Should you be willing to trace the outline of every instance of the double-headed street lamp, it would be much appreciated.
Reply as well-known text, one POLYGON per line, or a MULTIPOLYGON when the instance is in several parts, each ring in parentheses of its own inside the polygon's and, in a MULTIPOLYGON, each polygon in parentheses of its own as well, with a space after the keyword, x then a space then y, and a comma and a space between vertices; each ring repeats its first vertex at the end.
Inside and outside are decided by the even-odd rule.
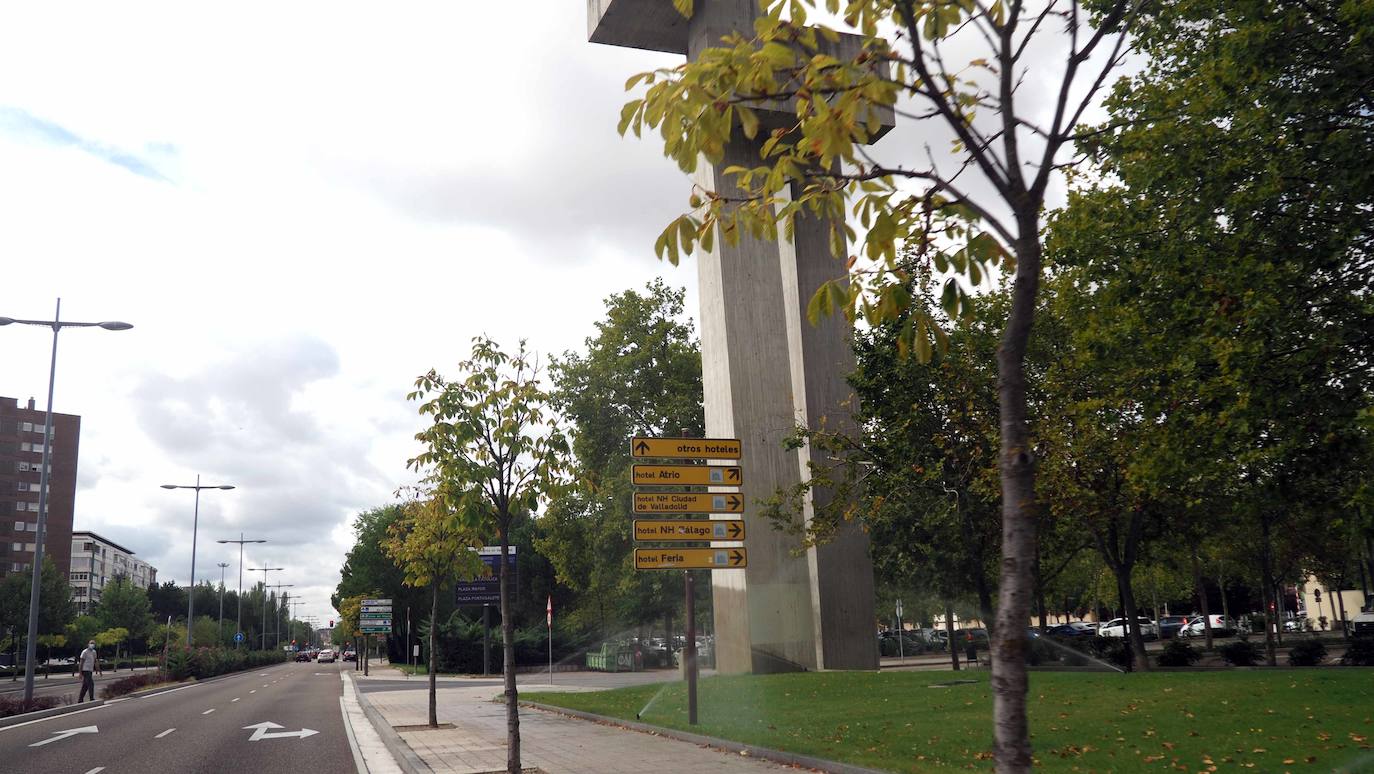
POLYGON ((268 542, 264 539, 244 539, 242 532, 239 540, 227 539, 215 541, 221 544, 238 544, 240 548, 238 596, 236 619, 236 630, 235 647, 237 650, 240 644, 237 638, 237 634, 242 630, 241 616, 242 610, 242 599, 243 545, 247 543, 263 543, 268 542))
POLYGON ((53 422, 52 418, 56 359, 58 334, 63 327, 99 327, 106 330, 119 331, 131 329, 133 325, 117 321, 93 322, 64 322, 60 320, 60 297, 57 301, 55 317, 51 321, 19 319, 0 316, 0 326, 12 324, 37 325, 51 328, 53 332, 53 341, 41 463, 38 520, 36 530, 27 634, 24 697, 25 706, 32 702, 35 670, 37 629, 40 603, 41 572, 46 524, 46 514, 53 422))
POLYGON ((230 564, 221 562, 216 565, 221 568, 221 584, 219 596, 219 631, 217 644, 222 646, 223 604, 223 596, 225 588, 224 577, 225 568, 230 564))
POLYGON ((294 587, 294 584, 277 583, 272 587, 278 591, 277 603, 274 609, 274 649, 280 649, 280 625, 281 599, 280 588, 294 587))
POLYGON ((262 636, 261 645, 262 650, 266 650, 265 643, 265 628, 266 620, 267 598, 266 594, 267 590, 267 573, 273 571, 281 571, 285 568, 278 567, 274 568, 265 567, 261 568, 248 568, 249 571, 260 571, 264 572, 264 589, 263 612, 261 636, 262 636))
POLYGON ((193 616, 194 602, 196 544, 198 529, 198 507, 200 490, 209 489, 231 490, 236 488, 232 485, 200 485, 200 475, 197 475, 196 485, 185 485, 163 484, 161 488, 170 490, 181 489, 190 489, 195 490, 195 502, 193 522, 193 542, 192 546, 190 591, 188 595, 187 636, 187 647, 193 647, 192 635, 194 620, 193 616))

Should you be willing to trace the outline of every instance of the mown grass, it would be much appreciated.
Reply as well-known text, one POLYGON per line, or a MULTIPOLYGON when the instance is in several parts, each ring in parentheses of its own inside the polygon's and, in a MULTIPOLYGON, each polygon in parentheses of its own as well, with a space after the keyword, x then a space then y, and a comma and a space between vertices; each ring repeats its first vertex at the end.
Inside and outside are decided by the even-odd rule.
MULTIPOLYGON (((1304 771, 1374 771, 1374 670, 1351 668, 1126 674, 1033 672, 1029 700, 1035 760, 1043 770, 1088 772, 1253 770, 1259 772, 1304 771)), ((631 720, 653 699, 641 722, 902 773, 991 766, 991 694, 987 672, 818 673, 707 678, 699 683, 699 726, 687 725, 685 687, 680 682, 584 693, 525 693, 523 699, 631 720), (935 686, 956 680, 975 680, 974 684, 935 686)))

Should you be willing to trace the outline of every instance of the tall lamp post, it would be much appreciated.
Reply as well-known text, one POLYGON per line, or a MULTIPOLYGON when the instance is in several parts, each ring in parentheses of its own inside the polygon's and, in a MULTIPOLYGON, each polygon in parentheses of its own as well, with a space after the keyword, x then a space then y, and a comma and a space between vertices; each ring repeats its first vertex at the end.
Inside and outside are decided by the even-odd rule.
MULTIPOLYGON (((288 636, 292 636, 292 629, 291 624, 294 620, 298 620, 296 614, 299 606, 305 603, 303 601, 296 599, 292 599, 288 604, 291 609, 291 614, 288 619, 288 636)), ((307 640, 307 645, 309 644, 307 640)))
MULTIPOLYGON (((236 634, 242 630, 241 614, 242 612, 242 599, 243 545, 247 543, 263 543, 268 542, 264 539, 244 539, 242 532, 239 540, 227 539, 215 541, 221 544, 238 544, 240 547, 239 570, 238 597, 236 619, 236 634)), ((236 637, 235 642, 235 649, 238 649, 240 644, 236 637)))
POLYGON ((263 567, 261 568, 248 568, 249 572, 260 571, 264 572, 264 597, 262 609, 263 613, 262 621, 261 640, 261 649, 266 651, 265 642, 266 620, 267 598, 266 594, 267 588, 267 573, 273 571, 281 571, 285 568, 277 567, 275 568, 263 567))
POLYGON ((231 490, 236 488, 232 485, 200 485, 200 475, 197 475, 196 485, 184 485, 162 484, 161 488, 170 490, 181 489, 190 489, 195 490, 195 501, 193 523, 193 542, 192 547, 190 589, 188 596, 187 635, 187 647, 193 647, 192 635, 194 622, 193 614, 194 606, 196 545, 198 530, 198 507, 200 490, 209 489, 231 490))
POLYGON ((219 637, 218 635, 219 644, 222 644, 223 608, 223 599, 225 588, 224 578, 225 576, 225 569, 230 564, 221 562, 216 565, 221 568, 221 584, 219 598, 219 637))
POLYGON ((53 339, 41 466, 38 519, 36 530, 27 633, 24 693, 24 702, 26 706, 32 701, 35 674, 36 644, 40 599, 41 573, 46 527, 46 515, 53 421, 53 401, 58 334, 63 327, 98 327, 112 331, 131 330, 132 324, 116 321, 94 322, 64 322, 60 320, 60 297, 53 320, 49 321, 0 317, 0 326, 12 324, 36 325, 50 328, 53 332, 53 339))
POLYGON ((294 584, 277 583, 272 586, 278 593, 276 606, 274 608, 274 648, 280 649, 280 614, 282 606, 280 589, 290 587, 294 587, 294 584))

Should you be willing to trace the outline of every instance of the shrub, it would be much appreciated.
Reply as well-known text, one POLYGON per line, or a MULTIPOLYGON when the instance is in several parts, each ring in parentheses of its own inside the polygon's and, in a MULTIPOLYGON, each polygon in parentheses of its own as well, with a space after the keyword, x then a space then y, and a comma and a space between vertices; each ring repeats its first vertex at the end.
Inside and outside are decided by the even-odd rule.
POLYGON ((1237 640, 1222 646, 1218 650, 1223 659, 1232 666, 1253 666, 1261 659, 1261 649, 1258 644, 1247 640, 1237 640))
POLYGON ((1202 654, 1188 643, 1178 639, 1174 639, 1167 644, 1158 657, 1158 664, 1163 667, 1184 667, 1191 666, 1201 658, 1202 654))
POLYGON ((1083 654, 1085 658, 1081 661, 1069 657, 1064 659, 1066 664, 1077 666, 1094 662, 1106 663, 1129 672, 1133 670, 1133 656, 1128 639, 1122 638, 1113 638, 1093 636, 1084 636, 1067 639, 1067 644, 1075 650, 1083 654))
POLYGON ((1344 665, 1363 666, 1374 666, 1374 639, 1364 638, 1357 638, 1349 641, 1345 653, 1340 659, 1340 663, 1344 665))
POLYGON ((1299 641, 1291 647, 1288 656, 1288 662, 1290 666, 1315 666, 1320 665, 1327 655, 1327 647, 1318 639, 1314 637, 1299 641))
POLYGON ((153 672, 146 672, 110 682, 102 688, 102 698, 113 698, 125 695, 148 686, 157 684, 164 681, 160 674, 153 672))
POLYGON ((65 703, 70 703, 70 697, 44 696, 34 696, 29 702, 25 703, 21 695, 12 697, 6 696, 0 696, 0 717, 5 717, 13 715, 53 708, 65 703))

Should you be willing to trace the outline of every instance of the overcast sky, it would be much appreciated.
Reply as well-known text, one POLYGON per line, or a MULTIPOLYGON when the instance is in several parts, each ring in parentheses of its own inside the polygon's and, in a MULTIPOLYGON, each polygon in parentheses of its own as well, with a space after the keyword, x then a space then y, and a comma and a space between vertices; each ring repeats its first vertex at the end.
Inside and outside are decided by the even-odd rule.
MULTIPOLYGON (((156 565, 161 581, 189 579, 192 494, 158 489, 161 483, 233 483, 239 489, 202 497, 197 576, 217 581, 224 560, 233 586, 238 554, 213 540, 244 535, 271 541, 248 550, 247 566, 284 566, 274 578, 307 602, 299 613, 333 618, 329 604, 357 512, 393 501, 395 488, 412 480, 404 465, 420 422, 404 396, 416 376, 431 367, 451 370, 474 335, 485 333, 510 346, 523 336, 541 354, 562 353, 591 333, 605 296, 662 276, 689 289, 688 310, 696 310, 694 264, 676 270, 653 259, 652 240, 685 203, 686 182, 655 145, 620 139, 614 131, 628 74, 677 61, 673 56, 588 44, 584 2, 484 3, 239 3, 215 9, 192 3, 5 4, 0 23, 0 316, 49 319, 60 295, 66 320, 128 320, 132 331, 73 330, 61 334, 55 409, 83 416, 75 527, 104 534, 156 565)), ((45 399, 50 338, 41 328, 0 328, 0 396, 45 399)), ((912 129, 889 134, 878 150, 911 148, 912 129)))

